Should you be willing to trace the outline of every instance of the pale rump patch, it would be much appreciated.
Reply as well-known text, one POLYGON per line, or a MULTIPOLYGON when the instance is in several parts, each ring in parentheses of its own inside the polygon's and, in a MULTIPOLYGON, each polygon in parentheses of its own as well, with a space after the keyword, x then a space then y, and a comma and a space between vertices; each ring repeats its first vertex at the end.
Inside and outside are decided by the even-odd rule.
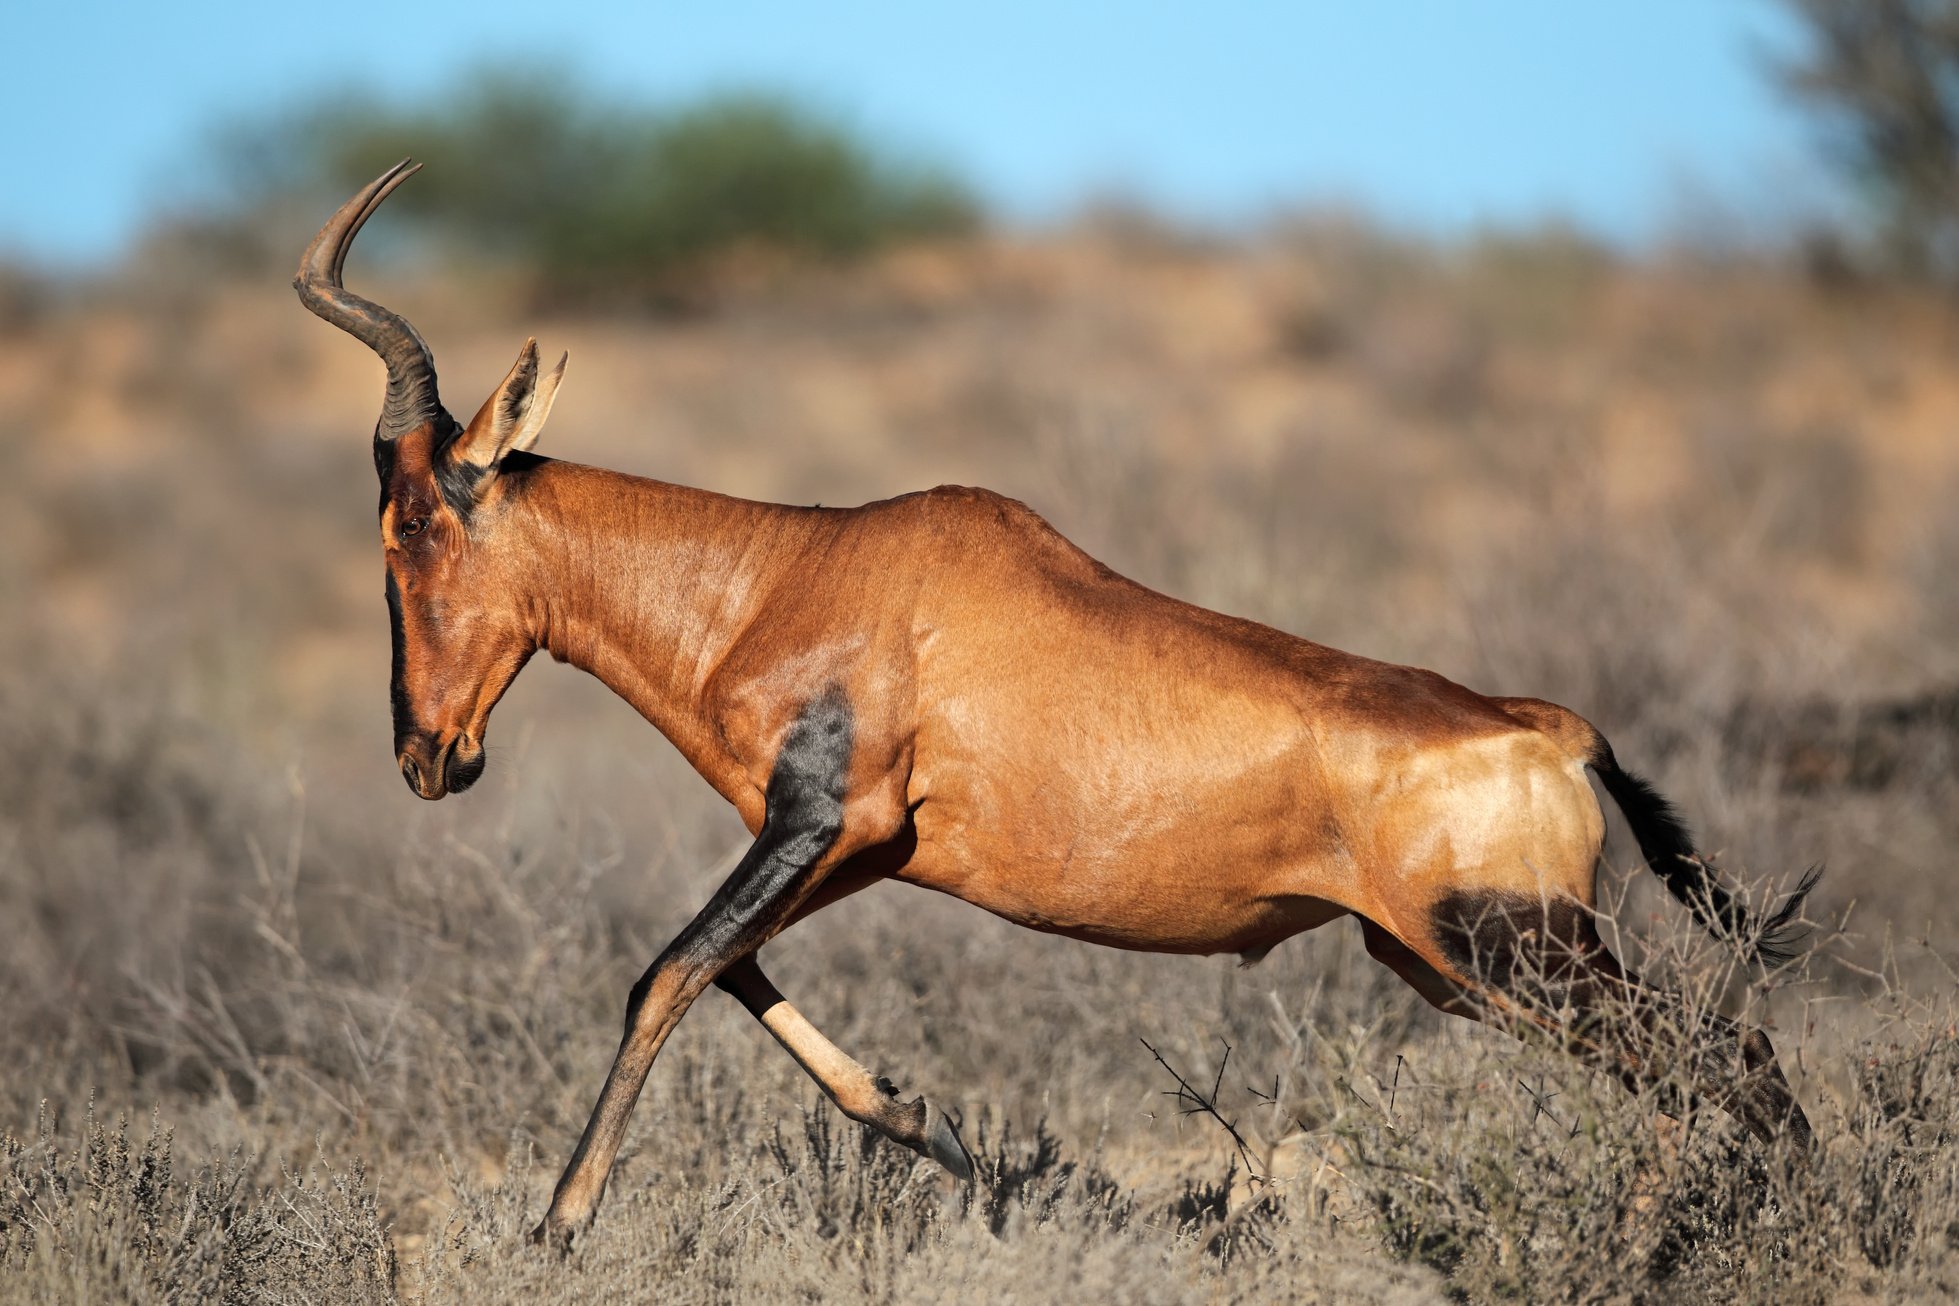
POLYGON ((1375 807, 1372 845, 1377 853, 1375 894, 1399 908, 1429 902, 1438 889, 1468 883, 1504 891, 1559 894, 1591 903, 1594 866, 1604 838, 1603 816, 1580 762, 1559 752, 1544 736, 1532 730, 1473 738, 1419 751, 1398 762, 1375 807))

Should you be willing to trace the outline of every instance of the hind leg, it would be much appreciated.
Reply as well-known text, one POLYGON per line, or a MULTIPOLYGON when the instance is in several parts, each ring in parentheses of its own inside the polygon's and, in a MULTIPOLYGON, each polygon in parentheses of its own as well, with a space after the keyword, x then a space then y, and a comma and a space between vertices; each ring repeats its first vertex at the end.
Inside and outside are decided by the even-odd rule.
POLYGON ((1717 1103, 1766 1144, 1785 1136, 1806 1152, 1813 1146, 1812 1130, 1779 1064, 1766 1033, 1711 1011, 1692 1012, 1679 996, 1632 973, 1588 930, 1589 937, 1574 950, 1560 983, 1556 973, 1540 997, 1527 991, 1514 995, 1515 1000, 1555 1002, 1559 1025, 1574 1053, 1617 1072, 1630 1088, 1643 1084, 1660 1088, 1663 1108, 1679 1115, 1672 1071, 1684 1061, 1690 1094, 1717 1103))
POLYGON ((1635 1089, 1643 1084, 1665 1088, 1679 1057, 1691 1058, 1687 1078, 1694 1093, 1718 1103, 1766 1142, 1785 1135, 1805 1150, 1813 1144, 1812 1132, 1764 1033, 1710 1012, 1700 1014, 1697 1028, 1681 1000, 1626 970, 1602 943, 1589 908, 1570 899, 1489 893, 1448 895, 1428 913, 1429 937, 1404 940, 1369 920, 1363 924, 1369 950, 1442 1011, 1496 1023, 1520 1019, 1558 1035, 1569 1050, 1635 1089))
POLYGON ((1445 1013, 1476 1020, 1478 1012, 1472 993, 1434 968, 1415 951, 1389 931, 1363 916, 1361 921, 1366 951, 1376 960, 1392 970, 1433 1006, 1445 1013))
POLYGON ((1624 968, 1601 943, 1585 959, 1586 980, 1572 987, 1571 1001, 1579 1008, 1577 1018, 1595 1030, 1594 1043, 1627 1064, 1631 1076, 1650 1084, 1666 1081, 1669 1067, 1687 1058, 1687 1078, 1694 1094, 1719 1104, 1766 1144, 1785 1136, 1804 1152, 1813 1148, 1813 1132, 1781 1068, 1766 1032, 1710 1011, 1692 1012, 1678 996, 1624 968))

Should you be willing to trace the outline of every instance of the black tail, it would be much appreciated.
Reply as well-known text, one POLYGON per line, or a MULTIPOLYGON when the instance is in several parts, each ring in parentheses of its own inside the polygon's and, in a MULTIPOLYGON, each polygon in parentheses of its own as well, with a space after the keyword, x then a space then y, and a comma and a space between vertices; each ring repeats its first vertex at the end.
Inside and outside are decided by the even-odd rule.
POLYGON ((1717 937, 1734 940, 1770 971, 1793 961, 1809 931, 1795 924, 1805 898, 1821 877, 1820 866, 1806 872, 1786 900, 1760 926, 1752 926, 1744 909, 1719 882, 1712 868, 1696 854, 1691 833, 1674 805, 1644 779, 1618 766, 1608 745, 1601 739, 1590 761, 1605 788, 1621 809, 1651 870, 1662 880, 1671 894, 1688 908, 1717 937))

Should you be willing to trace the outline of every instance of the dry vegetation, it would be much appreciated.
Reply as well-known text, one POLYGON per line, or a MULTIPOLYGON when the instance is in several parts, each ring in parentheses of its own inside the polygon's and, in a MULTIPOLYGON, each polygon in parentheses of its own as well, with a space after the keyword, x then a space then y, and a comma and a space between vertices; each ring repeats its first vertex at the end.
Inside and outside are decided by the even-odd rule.
POLYGON ((986 1178, 971 1194, 842 1120, 733 1003, 705 998, 659 1062, 601 1219, 563 1270, 522 1244, 605 1071, 627 986, 742 847, 740 825, 628 709, 564 668, 533 667, 497 715, 485 784, 434 808, 405 794, 388 756, 386 634, 366 441, 381 387, 370 356, 301 312, 279 282, 198 285, 134 274, 93 289, 0 281, 0 667, 0 1300, 963 1300, 1900 1299, 1959 1291, 1959 1045, 1952 1026, 1959 733, 1959 380, 1949 308, 1901 291, 1822 296, 1766 265, 1665 260, 1627 267, 1556 234, 1436 251, 1324 219, 1222 249, 1113 219, 1054 239, 905 250, 849 271, 731 274, 712 311, 681 319, 527 320, 461 268, 387 291, 434 341, 456 407, 492 385, 527 332, 575 356, 548 452, 759 497, 845 503, 952 480, 1020 495, 1111 565, 1175 594, 1500 692, 1546 695, 1582 711, 1687 807, 1733 877, 1762 891, 1823 860, 1821 952, 1768 986, 1735 974, 1613 842, 1608 879, 1624 950, 1708 1002, 1767 1019, 1823 1146, 1809 1166, 1756 1146, 1718 1114, 1666 1131, 1657 1110, 1547 1048, 1437 1016, 1365 955, 1349 922, 1291 941, 1262 963, 1127 956, 1025 932, 896 886, 844 903, 771 945, 772 974, 803 1011, 867 1064, 962 1111, 986 1178), (1245 1149, 1181 1098, 1145 1038, 1240 1130, 1245 1149))

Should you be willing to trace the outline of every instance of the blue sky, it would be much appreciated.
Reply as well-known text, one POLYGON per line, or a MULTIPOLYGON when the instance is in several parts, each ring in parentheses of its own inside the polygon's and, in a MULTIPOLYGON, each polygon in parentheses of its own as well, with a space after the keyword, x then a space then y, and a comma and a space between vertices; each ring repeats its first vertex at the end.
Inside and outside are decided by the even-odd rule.
POLYGON ((313 5, 70 1, 17 6, 7 24, 9 55, 0 108, 12 132, 9 184, 0 188, 0 252, 74 262, 114 254, 163 197, 214 121, 274 111, 308 95, 359 84, 403 94, 438 90, 471 65, 528 58, 568 70, 602 90, 659 102, 735 86, 786 89, 954 166, 1009 218, 1033 222, 1064 215, 1087 195, 1121 192, 1206 223, 1248 222, 1289 201, 1348 201, 1411 228, 1445 233, 1561 215, 1626 242, 1664 234, 1690 191, 1773 225, 1818 174, 1806 129, 1765 83, 1762 52, 1789 46, 1790 29, 1772 0, 1306 0, 1293 3, 1001 0, 982 5, 856 1, 518 4, 489 0, 313 5))

